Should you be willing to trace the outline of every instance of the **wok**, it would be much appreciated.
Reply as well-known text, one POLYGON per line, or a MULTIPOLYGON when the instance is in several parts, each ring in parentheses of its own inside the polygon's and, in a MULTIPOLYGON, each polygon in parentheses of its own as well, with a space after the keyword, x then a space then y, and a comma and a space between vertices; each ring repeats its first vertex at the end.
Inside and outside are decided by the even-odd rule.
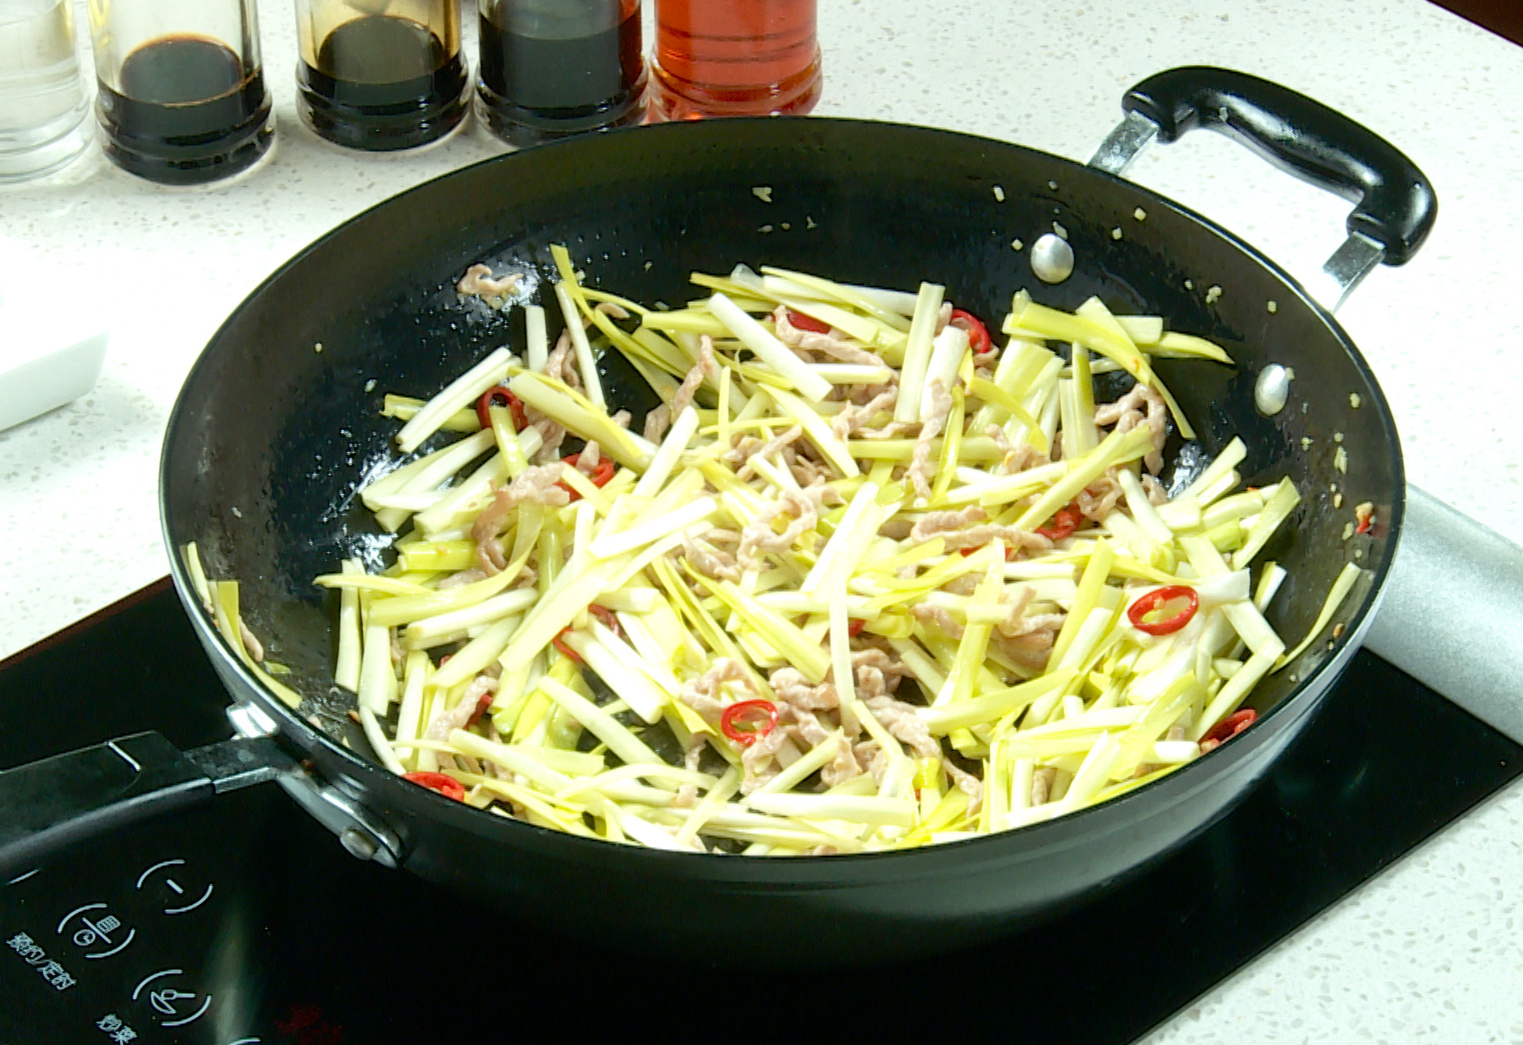
MULTIPOLYGON (((230 695, 238 739, 181 755, 157 734, 142 734, 0 774, 0 802, 15 813, 0 833, 0 870, 106 826, 204 799, 217 791, 276 777, 357 855, 406 869, 516 917, 627 949, 724 953, 810 964, 859 963, 959 946, 1042 918, 1172 848, 1219 817, 1296 737, 1355 650, 1379 598, 1401 528, 1404 482, 1395 424, 1370 369, 1328 311, 1271 261, 1207 219, 1114 174, 1152 136, 1168 141, 1197 126, 1226 132, 1286 167, 1356 201, 1346 242, 1326 268, 1335 299, 1376 263, 1405 263, 1428 234, 1437 206, 1428 181, 1403 155, 1361 126, 1287 89, 1228 70, 1184 67, 1146 79, 1124 97, 1128 117, 1088 166, 1003 142, 919 127, 815 118, 715 121, 597 134, 490 160, 412 189, 339 226, 269 277, 218 330, 187 379, 168 426, 161 467, 162 522, 180 598, 230 695), (387 455, 395 423, 378 416, 385 391, 430 395, 491 347, 521 342, 521 319, 464 306, 452 287, 474 262, 533 266, 548 281, 550 244, 565 243, 592 283, 646 302, 686 300, 690 270, 724 270, 739 261, 796 267, 842 280, 907 289, 934 279, 960 307, 997 321, 1020 286, 1048 305, 1071 309, 1095 294, 1116 312, 1163 314, 1172 328, 1209 337, 1226 347, 1238 365, 1158 362, 1210 455, 1238 434, 1250 447, 1243 478, 1252 485, 1292 476, 1304 500, 1266 555, 1290 570, 1269 620, 1292 642, 1310 627, 1335 576, 1352 556, 1366 569, 1338 618, 1345 626, 1256 690, 1259 723, 1211 755, 1108 804, 1023 830, 904 852, 776 861, 654 851, 581 839, 480 812, 398 779, 380 766, 344 713, 353 697, 332 687, 335 600, 311 583, 348 554, 383 562, 388 542, 352 494, 387 455), (307 699, 293 712, 250 675, 201 610, 178 551, 196 541, 209 577, 242 581, 242 615, 307 699), (1052 286, 1033 279, 1026 249, 1058 222, 1078 259, 1071 278, 1052 286), (1272 362, 1294 368, 1290 406, 1270 417, 1254 408, 1254 380, 1272 362), (1379 523, 1370 534, 1344 539, 1352 504, 1373 502, 1379 523)), ((655 400, 634 375, 609 362, 604 385, 637 415, 655 400)))

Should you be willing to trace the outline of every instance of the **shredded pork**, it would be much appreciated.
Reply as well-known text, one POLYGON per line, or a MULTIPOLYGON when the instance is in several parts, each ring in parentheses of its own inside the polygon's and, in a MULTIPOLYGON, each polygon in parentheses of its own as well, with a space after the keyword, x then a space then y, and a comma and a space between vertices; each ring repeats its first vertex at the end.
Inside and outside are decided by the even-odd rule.
POLYGON ((559 483, 564 466, 558 463, 532 466, 510 483, 498 488, 494 493, 491 504, 478 516, 471 530, 472 539, 477 543, 477 565, 487 576, 496 575, 508 565, 497 537, 510 512, 520 504, 531 503, 552 506, 562 506, 569 503, 569 493, 559 483))
POLYGON ((816 353, 839 362, 883 366, 882 358, 858 344, 834 336, 830 333, 821 333, 801 330, 793 325, 789 319, 787 307, 779 306, 773 313, 776 337, 789 347, 807 353, 816 353))
POLYGON ((931 443, 941 433, 952 405, 952 398, 939 378, 932 378, 927 385, 930 402, 929 408, 922 420, 921 430, 915 444, 908 476, 913 484, 917 494, 922 499, 930 499, 930 478, 933 466, 930 459, 931 443))
POLYGON ((544 371, 545 376, 562 382, 574 389, 580 389, 581 383, 576 367, 575 353, 569 330, 562 332, 547 359, 544 371))
POLYGON ((742 569, 751 569, 757 567, 762 553, 786 551, 804 533, 815 528, 824 501, 828 499, 841 500, 840 495, 833 486, 813 485, 797 491, 783 490, 775 500, 768 503, 742 531, 737 559, 742 569), (774 520, 789 516, 789 521, 780 533, 774 529, 774 520))
POLYGON ((1144 457, 1144 464, 1150 474, 1156 476, 1163 467, 1163 450, 1167 436, 1168 408, 1161 395, 1151 387, 1138 383, 1114 403, 1098 406, 1095 412, 1095 424, 1100 427, 1113 426, 1115 431, 1126 433, 1140 424, 1146 424, 1152 435, 1153 449, 1144 457))
MULTIPOLYGON (((736 474, 738 478, 745 479, 754 472, 750 462, 754 458, 765 460, 780 452, 802 436, 803 428, 799 425, 794 425, 763 444, 754 439, 748 440, 752 445, 742 452, 738 446, 732 453, 740 451, 742 455, 731 464, 741 464, 736 474)), ((730 455, 726 453, 725 458, 728 464, 732 461, 730 455)))
POLYGON ((522 280, 522 274, 512 273, 499 278, 493 277, 491 267, 479 263, 470 266, 455 288, 462 295, 476 296, 483 299, 500 298, 510 295, 522 280))

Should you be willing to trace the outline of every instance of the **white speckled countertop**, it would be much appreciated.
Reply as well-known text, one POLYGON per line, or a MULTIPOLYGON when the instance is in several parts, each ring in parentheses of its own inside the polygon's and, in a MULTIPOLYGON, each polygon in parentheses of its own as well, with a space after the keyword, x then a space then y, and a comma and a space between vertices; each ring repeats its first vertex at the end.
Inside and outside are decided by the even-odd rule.
MULTIPOLYGON (((1276 79, 1338 108, 1388 137, 1420 165, 1435 184, 1442 208, 1435 233, 1411 265, 1374 273, 1339 314, 1386 389, 1401 428, 1410 480, 1471 514, 1484 485, 1484 522, 1523 543, 1523 456, 1517 448, 1514 372, 1522 371, 1515 218, 1523 200, 1523 50, 1420 0, 1162 0, 1147 6, 1114 0, 1041 4, 999 0, 825 0, 820 20, 828 83, 818 114, 882 118, 986 134, 1083 160, 1118 118, 1122 91, 1147 74, 1178 64, 1219 64, 1276 79)), ((114 171, 95 152, 55 178, 0 192, 0 231, 55 269, 74 306, 101 309, 114 334, 98 388, 82 400, 0 435, 0 576, 4 576, 0 658, 160 577, 167 569, 156 516, 156 462, 162 430, 183 375, 218 322, 268 273, 308 241, 354 213, 420 181, 504 150, 477 127, 422 155, 374 157, 341 152, 316 140, 294 116, 294 32, 288 3, 262 0, 262 43, 279 125, 276 157, 239 183, 192 191, 165 191, 114 171)), ((1156 1030, 1147 1042, 1523 1042, 1523 782, 1491 800, 1156 1030)), ((1347 204, 1286 178, 1218 136, 1196 135, 1144 155, 1130 176, 1218 220, 1304 277, 1341 241, 1347 204)))

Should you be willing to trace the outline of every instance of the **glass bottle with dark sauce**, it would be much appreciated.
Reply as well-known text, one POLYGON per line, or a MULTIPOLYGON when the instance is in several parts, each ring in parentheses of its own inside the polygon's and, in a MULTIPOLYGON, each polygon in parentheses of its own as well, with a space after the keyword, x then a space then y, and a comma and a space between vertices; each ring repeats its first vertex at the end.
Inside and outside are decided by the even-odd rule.
POLYGON ((343 146, 372 151, 406 149, 432 142, 453 130, 465 115, 468 79, 460 48, 460 0, 394 0, 377 14, 377 5, 349 0, 297 0, 302 55, 298 70, 299 112, 304 122, 318 135, 343 146))
POLYGON ((250 66, 233 49, 216 39, 188 33, 161 36, 137 46, 120 61, 114 84, 100 77, 97 110, 105 152, 113 162, 132 173, 161 183, 186 184, 221 178, 251 166, 268 150, 274 136, 270 101, 259 65, 250 66))
POLYGON ((643 118, 646 77, 642 53, 640 0, 481 0, 479 23, 480 56, 478 94, 479 113, 493 133, 518 146, 608 126, 635 124, 643 118))

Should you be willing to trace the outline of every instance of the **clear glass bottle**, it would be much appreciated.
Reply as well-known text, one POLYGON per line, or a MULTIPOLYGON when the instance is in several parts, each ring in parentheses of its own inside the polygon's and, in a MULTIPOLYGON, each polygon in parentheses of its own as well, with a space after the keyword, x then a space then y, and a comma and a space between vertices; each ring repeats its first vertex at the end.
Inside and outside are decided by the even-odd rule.
POLYGON ((461 0, 296 0, 300 58, 298 70, 298 111, 304 123, 320 136, 345 147, 371 151, 385 151, 412 148, 437 140, 457 127, 466 114, 469 82, 460 42, 461 0))
POLYGON ((594 129, 638 123, 644 118, 646 75, 644 66, 640 0, 479 0, 479 56, 477 99, 480 116, 495 134, 519 146, 594 129))
POLYGON ((261 64, 254 0, 113 0, 90 5, 98 91, 96 110, 106 156, 123 169, 153 181, 172 184, 191 184, 214 180, 245 170, 267 153, 273 142, 274 122, 261 64))
POLYGON ((805 114, 819 101, 822 87, 820 51, 817 42, 817 0, 655 0, 656 42, 651 73, 651 106, 654 117, 669 120, 738 115, 805 114))
POLYGON ((88 92, 80 72, 71 0, 0 0, 0 181, 18 180, 54 171, 81 153, 90 140, 88 92))

